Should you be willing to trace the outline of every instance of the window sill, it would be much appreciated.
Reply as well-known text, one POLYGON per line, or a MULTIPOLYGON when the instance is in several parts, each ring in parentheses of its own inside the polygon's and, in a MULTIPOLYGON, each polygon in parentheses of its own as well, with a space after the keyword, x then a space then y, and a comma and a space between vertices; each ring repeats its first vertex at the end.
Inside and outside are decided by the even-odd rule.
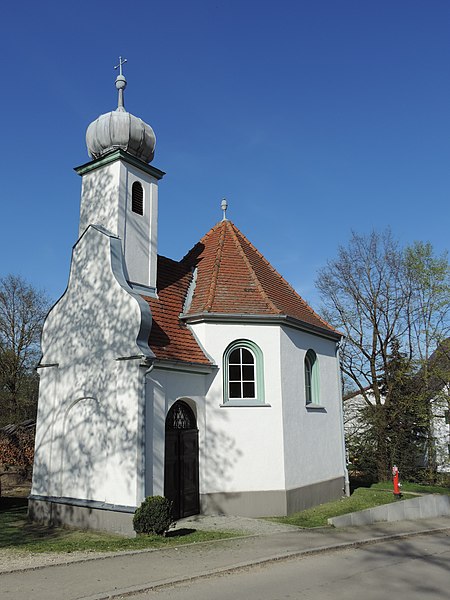
POLYGON ((309 411, 314 412, 314 411, 327 413, 326 408, 326 407, 322 405, 311 403, 306 405, 306 409, 309 413, 309 411))
POLYGON ((269 404, 259 402, 255 401, 254 402, 246 401, 229 401, 219 405, 220 408, 233 407, 253 407, 251 408, 260 407, 271 407, 271 405, 269 404))

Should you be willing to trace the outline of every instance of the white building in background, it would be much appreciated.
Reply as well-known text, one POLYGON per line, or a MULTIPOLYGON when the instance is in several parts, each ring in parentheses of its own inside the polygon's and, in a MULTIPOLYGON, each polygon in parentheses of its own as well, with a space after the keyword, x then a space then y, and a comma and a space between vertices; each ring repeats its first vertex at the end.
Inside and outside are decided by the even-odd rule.
MULTIPOLYGON (((450 473, 450 422, 449 418, 450 400, 450 390, 448 384, 436 387, 436 380, 434 382, 433 396, 430 400, 431 408, 431 423, 430 432, 433 440, 435 455, 437 473, 450 473)), ((374 394, 369 387, 365 391, 366 400, 362 394, 357 392, 345 396, 343 404, 345 437, 348 446, 354 444, 368 429, 367 421, 363 414, 369 403, 375 404, 374 394)), ((424 442, 423 454, 418 468, 427 465, 427 446, 424 442)), ((380 400, 384 405, 384 396, 380 400)))
POLYGON ((29 513, 34 520, 132 533, 131 515, 147 495, 165 495, 172 500, 176 518, 198 513, 225 513, 250 516, 283 515, 341 496, 347 488, 338 349, 340 334, 320 318, 250 243, 240 230, 224 216, 179 262, 157 255, 157 223, 158 185, 164 173, 148 163, 153 159, 155 138, 152 128, 126 111, 122 102, 126 81, 121 73, 115 82, 119 92, 118 108, 94 121, 87 130, 87 145, 92 161, 76 169, 82 178, 79 238, 74 246, 68 288, 49 313, 43 330, 35 461, 29 513))
POLYGON ((433 417, 432 422, 431 433, 433 437, 435 446, 435 455, 437 471, 441 473, 450 473, 450 420, 449 416, 450 408, 450 390, 447 384, 433 399, 431 404, 433 417))

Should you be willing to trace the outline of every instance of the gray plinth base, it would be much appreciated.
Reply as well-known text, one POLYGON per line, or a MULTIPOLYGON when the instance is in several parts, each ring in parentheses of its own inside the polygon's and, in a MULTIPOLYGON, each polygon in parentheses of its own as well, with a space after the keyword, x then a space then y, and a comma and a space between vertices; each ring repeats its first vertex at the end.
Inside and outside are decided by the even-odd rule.
POLYGON ((202 514, 215 514, 236 515, 248 517, 281 516, 285 516, 328 501, 338 499, 344 495, 344 476, 289 490, 247 491, 231 493, 218 493, 204 494, 200 495, 202 514))
POLYGON ((61 526, 110 532, 129 537, 135 537, 132 521, 135 508, 127 507, 116 507, 93 502, 82 502, 70 499, 56 499, 30 496, 28 507, 28 517, 34 522, 50 526, 61 526))

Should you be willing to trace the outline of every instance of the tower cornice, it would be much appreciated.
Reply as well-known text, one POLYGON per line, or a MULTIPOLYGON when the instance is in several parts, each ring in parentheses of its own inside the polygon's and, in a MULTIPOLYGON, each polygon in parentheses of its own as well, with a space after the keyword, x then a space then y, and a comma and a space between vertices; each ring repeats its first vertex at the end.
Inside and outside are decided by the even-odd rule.
POLYGON ((114 150, 98 159, 95 159, 74 169, 78 175, 82 176, 97 169, 114 162, 118 160, 122 160, 159 180, 164 177, 165 173, 153 166, 148 164, 125 151, 119 148, 119 149, 114 150))

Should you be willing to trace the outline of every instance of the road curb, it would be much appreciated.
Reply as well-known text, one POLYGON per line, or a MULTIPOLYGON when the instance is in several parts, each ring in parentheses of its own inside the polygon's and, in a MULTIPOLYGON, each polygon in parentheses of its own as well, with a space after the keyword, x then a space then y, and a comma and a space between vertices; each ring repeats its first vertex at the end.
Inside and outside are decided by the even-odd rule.
POLYGON ((189 576, 178 578, 172 578, 148 585, 139 585, 121 589, 105 595, 104 593, 84 597, 79 600, 113 600, 119 598, 123 598, 130 597, 138 593, 144 593, 183 583, 193 582, 213 576, 220 576, 238 572, 238 571, 273 563, 283 560, 298 558, 339 551, 349 548, 354 548, 371 545, 388 541, 392 541, 425 535, 431 535, 435 533, 450 532, 450 526, 410 532, 399 533, 367 538, 350 542, 342 542, 338 544, 330 544, 314 548, 310 548, 298 551, 288 552, 271 556, 266 558, 234 564, 223 568, 211 569, 195 576, 189 576))

